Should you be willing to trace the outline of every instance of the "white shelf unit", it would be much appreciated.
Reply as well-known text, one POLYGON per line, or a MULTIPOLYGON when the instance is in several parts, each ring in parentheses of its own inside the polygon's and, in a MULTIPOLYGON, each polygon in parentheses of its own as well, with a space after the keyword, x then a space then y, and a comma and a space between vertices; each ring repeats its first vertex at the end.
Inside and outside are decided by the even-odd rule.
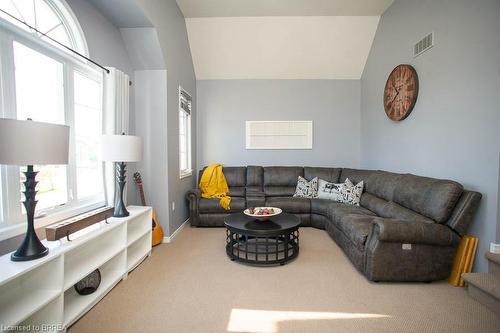
POLYGON ((80 244, 64 254, 64 291, 71 287, 83 277, 87 275, 108 261, 121 251, 123 251, 126 238, 126 224, 120 224, 113 226, 107 230, 100 233, 98 237, 95 237, 80 244))
POLYGON ((63 305, 63 296, 58 294, 58 297, 53 300, 31 316, 22 322, 20 325, 26 327, 32 327, 31 331, 50 332, 61 332, 63 329, 62 321, 63 305), (35 329, 34 327, 38 327, 40 329, 35 329))
POLYGON ((147 248, 151 246, 151 237, 150 233, 144 235, 129 246, 127 252, 127 267, 128 271, 133 270, 136 266, 140 264, 144 258, 144 253, 148 251, 147 248))
POLYGON ((123 250, 101 266, 99 268, 101 275, 101 283, 97 291, 89 295, 82 296, 77 293, 73 286, 66 290, 64 294, 64 324, 66 327, 72 324, 77 319, 78 319, 82 311, 86 312, 93 306, 117 284, 122 278, 125 272, 126 256, 126 251, 123 250))
POLYGON ((17 325, 36 327, 48 332, 65 330, 104 297, 113 287, 150 254, 151 248, 151 230, 152 212, 150 207, 128 206, 130 216, 123 218, 111 218, 106 222, 97 223, 70 236, 71 241, 63 240, 54 242, 42 241, 50 250, 47 256, 39 259, 25 262, 12 262, 9 254, 0 257, 0 327, 2 332, 15 329, 17 325), (73 285, 97 268, 101 271, 101 284, 93 294, 83 296, 76 293, 73 285))

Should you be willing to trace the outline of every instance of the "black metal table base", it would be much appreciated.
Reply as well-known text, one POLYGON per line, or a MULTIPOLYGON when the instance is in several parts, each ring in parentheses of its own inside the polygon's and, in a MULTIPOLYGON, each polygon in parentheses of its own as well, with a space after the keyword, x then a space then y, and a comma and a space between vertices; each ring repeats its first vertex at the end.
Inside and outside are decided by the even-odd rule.
POLYGON ((297 257, 299 252, 299 233, 298 229, 278 235, 263 237, 265 236, 251 236, 235 232, 228 229, 226 231, 226 252, 231 260, 256 265, 283 265, 297 257))

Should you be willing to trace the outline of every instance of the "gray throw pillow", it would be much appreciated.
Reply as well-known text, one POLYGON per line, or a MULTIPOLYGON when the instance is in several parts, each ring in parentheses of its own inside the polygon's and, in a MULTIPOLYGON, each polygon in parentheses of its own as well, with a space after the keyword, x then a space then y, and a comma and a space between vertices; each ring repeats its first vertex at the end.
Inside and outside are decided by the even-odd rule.
POLYGON ((292 197, 300 197, 311 198, 315 197, 317 192, 318 186, 318 178, 316 177, 312 179, 312 180, 308 182, 304 177, 299 176, 295 193, 292 197))
POLYGON ((326 199, 336 201, 340 201, 342 197, 341 196, 340 189, 343 184, 344 183, 339 183, 339 184, 326 181, 322 179, 319 179, 318 184, 317 198, 324 199, 326 199))

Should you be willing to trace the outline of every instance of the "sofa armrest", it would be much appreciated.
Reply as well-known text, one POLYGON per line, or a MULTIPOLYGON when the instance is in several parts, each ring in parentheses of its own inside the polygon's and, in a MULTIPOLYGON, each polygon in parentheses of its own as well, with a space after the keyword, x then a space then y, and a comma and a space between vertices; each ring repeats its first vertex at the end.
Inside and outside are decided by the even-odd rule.
POLYGON ((190 189, 186 194, 186 198, 189 200, 199 200, 199 199, 201 196, 201 191, 198 189, 190 189))
POLYGON ((386 242, 435 245, 440 246, 454 246, 458 244, 460 237, 448 227, 444 225, 436 223, 431 223, 420 221, 406 221, 394 219, 382 218, 378 218, 374 220, 374 236, 378 238, 378 240, 386 242))
POLYGON ((186 198, 189 202, 190 223, 195 226, 199 225, 199 210, 198 206, 199 204, 199 200, 201 197, 201 191, 198 189, 191 189, 193 190, 189 190, 186 194, 186 198))

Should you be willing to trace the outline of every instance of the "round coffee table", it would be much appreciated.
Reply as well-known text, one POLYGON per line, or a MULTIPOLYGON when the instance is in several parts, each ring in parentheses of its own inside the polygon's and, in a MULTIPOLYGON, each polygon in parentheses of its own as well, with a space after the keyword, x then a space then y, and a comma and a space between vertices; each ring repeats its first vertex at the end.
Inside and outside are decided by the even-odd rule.
POLYGON ((226 231, 226 254, 233 260, 255 265, 274 265, 278 264, 283 265, 289 261, 297 257, 299 250, 299 233, 300 219, 295 215, 284 213, 271 217, 264 221, 260 221, 241 213, 237 213, 227 216, 224 220, 226 231))

